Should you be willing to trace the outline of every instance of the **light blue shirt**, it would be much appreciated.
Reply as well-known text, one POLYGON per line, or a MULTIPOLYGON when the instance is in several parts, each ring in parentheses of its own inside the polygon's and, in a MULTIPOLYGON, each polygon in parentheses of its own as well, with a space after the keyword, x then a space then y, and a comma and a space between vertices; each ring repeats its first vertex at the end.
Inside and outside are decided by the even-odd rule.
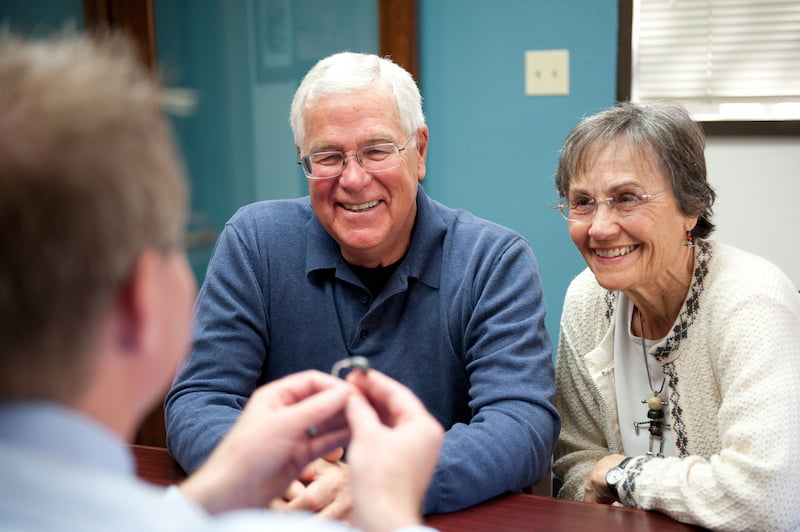
MULTIPOLYGON (((0 404, 0 531, 120 532, 169 531, 260 531, 329 532, 353 530, 337 523, 311 519, 308 514, 278 514, 264 510, 237 511, 213 518, 184 497, 177 488, 162 489, 135 478, 135 465, 129 448, 102 425, 74 411, 47 403, 0 404)), ((403 530, 431 530, 425 527, 411 527, 403 530)))

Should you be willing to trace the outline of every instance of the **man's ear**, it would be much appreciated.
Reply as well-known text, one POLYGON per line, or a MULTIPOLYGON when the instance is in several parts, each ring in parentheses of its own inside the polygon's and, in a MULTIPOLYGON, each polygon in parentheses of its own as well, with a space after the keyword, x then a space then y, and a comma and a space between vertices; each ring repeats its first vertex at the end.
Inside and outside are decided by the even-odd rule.
POLYGON ((134 265, 128 279, 121 289, 116 302, 118 321, 117 341, 121 351, 133 354, 152 352, 155 348, 155 342, 157 337, 158 317, 157 311, 159 303, 158 276, 160 263, 163 259, 156 250, 147 250, 139 256, 134 265))
POLYGON ((424 125, 418 129, 416 133, 416 138, 415 149, 417 150, 419 159, 418 162, 418 181, 422 181, 425 177, 426 173, 426 162, 429 138, 429 131, 427 125, 424 125))

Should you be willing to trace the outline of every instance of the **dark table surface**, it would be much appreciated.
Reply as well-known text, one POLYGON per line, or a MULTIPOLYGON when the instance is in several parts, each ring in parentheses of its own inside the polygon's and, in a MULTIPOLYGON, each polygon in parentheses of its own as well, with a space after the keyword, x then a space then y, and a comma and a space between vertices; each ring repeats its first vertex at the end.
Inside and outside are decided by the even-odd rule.
MULTIPOLYGON (((702 530, 696 527, 677 522, 661 514, 623 507, 592 504, 527 494, 506 494, 469 508, 453 513, 427 516, 425 523, 443 532, 471 531, 480 532, 508 532, 569 531, 608 532, 633 531, 642 532, 655 531, 662 532, 702 530)), ((181 481, 186 475, 164 448, 133 445, 132 449, 136 458, 138 475, 145 480, 161 485, 169 485, 181 481)))

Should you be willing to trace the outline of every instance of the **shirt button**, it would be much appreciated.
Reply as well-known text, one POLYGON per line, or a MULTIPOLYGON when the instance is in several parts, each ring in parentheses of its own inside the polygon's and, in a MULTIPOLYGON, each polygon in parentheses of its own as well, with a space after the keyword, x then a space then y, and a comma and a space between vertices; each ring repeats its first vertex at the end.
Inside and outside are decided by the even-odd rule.
POLYGON ((369 331, 366 329, 362 329, 360 333, 360 337, 361 339, 365 339, 369 334, 369 331))
POLYGON ((363 294, 360 298, 360 302, 362 305, 366 305, 369 301, 369 297, 365 294, 363 294))

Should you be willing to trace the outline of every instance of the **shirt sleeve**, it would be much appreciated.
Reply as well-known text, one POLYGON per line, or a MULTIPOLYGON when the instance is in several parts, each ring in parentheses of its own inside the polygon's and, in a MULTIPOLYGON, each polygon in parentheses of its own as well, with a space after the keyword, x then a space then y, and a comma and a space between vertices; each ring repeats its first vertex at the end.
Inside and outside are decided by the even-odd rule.
POLYGON ((424 509, 426 513, 450 512, 466 507, 508 491, 518 491, 541 480, 549 469, 553 448, 560 428, 560 419, 552 403, 554 389, 552 346, 544 324, 546 308, 537 266, 530 245, 520 237, 507 242, 488 260, 479 260, 475 271, 449 273, 469 278, 472 288, 469 301, 460 303, 464 308, 450 308, 448 314, 462 323, 450 325, 463 333, 463 354, 469 379, 471 419, 468 423, 457 423, 447 431, 439 462, 426 498, 424 509))
POLYGON ((210 262, 204 283, 195 305, 195 327, 193 348, 186 363, 176 378, 166 398, 165 411, 167 434, 167 445, 172 455, 188 473, 195 471, 206 459, 214 448, 235 422, 247 400, 257 386, 267 354, 268 339, 264 324, 268 322, 263 301, 259 266, 253 264, 248 248, 235 227, 229 223, 220 235, 210 262))

